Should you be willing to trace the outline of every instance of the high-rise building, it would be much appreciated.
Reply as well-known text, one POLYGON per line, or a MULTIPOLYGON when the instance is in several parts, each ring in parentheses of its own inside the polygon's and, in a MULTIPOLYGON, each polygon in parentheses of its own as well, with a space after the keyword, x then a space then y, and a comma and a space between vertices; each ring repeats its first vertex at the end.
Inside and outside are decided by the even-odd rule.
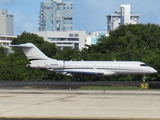
POLYGON ((131 12, 131 8, 130 5, 121 5, 120 8, 120 10, 115 12, 115 14, 107 15, 107 23, 108 31, 114 30, 120 25, 125 24, 123 25, 128 24, 138 24, 139 22, 140 15, 136 14, 134 14, 131 12))
POLYGON ((63 31, 72 30, 73 16, 72 18, 73 14, 73 3, 71 2, 62 2, 62 0, 51 0, 49 1, 45 1, 41 2, 40 10, 39 21, 39 31, 63 31))
POLYGON ((13 15, 9 15, 7 10, 0 10, 0 35, 12 35, 10 36, 14 35, 14 16, 13 15))

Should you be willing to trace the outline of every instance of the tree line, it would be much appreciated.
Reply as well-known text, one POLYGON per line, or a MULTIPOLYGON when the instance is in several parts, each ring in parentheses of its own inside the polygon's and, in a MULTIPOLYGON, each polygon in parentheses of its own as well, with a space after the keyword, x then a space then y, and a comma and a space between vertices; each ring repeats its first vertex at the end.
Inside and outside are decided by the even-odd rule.
MULTIPOLYGON (((128 24, 130 25, 123 25, 119 26, 116 30, 110 31, 108 37, 104 36, 100 37, 96 45, 88 45, 80 51, 70 48, 65 48, 62 50, 58 49, 55 45, 43 40, 43 38, 31 33, 24 32, 12 40, 12 44, 21 44, 30 42, 36 45, 40 49, 49 57, 56 59, 65 60, 89 60, 114 61, 112 60, 121 61, 141 61, 153 67, 158 71, 160 70, 160 26, 155 24, 142 24, 134 25, 128 24)), ((42 80, 64 80, 71 81, 75 80, 74 77, 67 77, 59 74, 28 68, 25 65, 30 63, 22 51, 22 50, 17 48, 13 48, 14 53, 9 53, 7 48, 0 47, 0 80, 18 80, 22 81, 22 80, 26 81, 31 80, 37 81, 42 80)), ((100 78, 100 80, 128 81, 134 81, 141 80, 141 76, 127 76, 119 75, 117 76, 111 76, 100 78)), ((147 80, 155 81, 160 79, 160 73, 155 74, 147 76, 147 80)), ((91 76, 83 76, 86 81, 97 80, 98 78, 91 76)))

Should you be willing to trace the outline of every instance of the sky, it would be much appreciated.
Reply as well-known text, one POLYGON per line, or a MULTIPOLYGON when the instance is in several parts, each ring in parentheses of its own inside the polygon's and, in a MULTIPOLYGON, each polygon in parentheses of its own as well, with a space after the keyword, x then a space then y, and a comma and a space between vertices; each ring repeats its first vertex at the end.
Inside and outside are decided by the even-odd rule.
MULTIPOLYGON (((160 24, 160 0, 63 0, 61 1, 68 2, 73 2, 73 29, 76 30, 85 30, 88 32, 86 33, 97 31, 107 31, 107 20, 106 15, 109 15, 114 13, 114 12, 119 10, 121 4, 130 4, 131 6, 131 11, 135 14, 139 14, 140 16, 140 23, 145 24, 149 23, 160 24)), ((39 17, 40 3, 43 1, 49 1, 47 0, 0 0, 0 9, 4 9, 9 11, 8 12, 9 14, 14 15, 14 34, 16 35, 20 35, 23 31, 29 32, 33 32, 38 31, 39 23, 39 17)))

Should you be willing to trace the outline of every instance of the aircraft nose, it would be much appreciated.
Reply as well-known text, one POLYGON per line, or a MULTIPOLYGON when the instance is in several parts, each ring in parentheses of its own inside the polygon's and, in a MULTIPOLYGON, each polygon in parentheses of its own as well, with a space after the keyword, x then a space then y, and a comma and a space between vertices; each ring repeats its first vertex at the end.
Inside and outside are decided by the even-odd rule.
POLYGON ((157 73, 157 70, 153 69, 149 72, 153 73, 157 73))

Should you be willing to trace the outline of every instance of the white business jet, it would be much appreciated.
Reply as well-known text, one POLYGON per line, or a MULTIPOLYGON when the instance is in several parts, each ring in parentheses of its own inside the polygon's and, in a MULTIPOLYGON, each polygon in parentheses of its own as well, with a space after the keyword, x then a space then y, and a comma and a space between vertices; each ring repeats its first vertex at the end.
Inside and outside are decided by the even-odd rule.
POLYGON ((83 74, 84 75, 94 75, 101 76, 120 75, 143 75, 143 80, 145 80, 145 75, 150 74, 156 73, 157 71, 153 68, 149 66, 142 62, 136 61, 68 61, 52 59, 48 57, 37 48, 34 44, 30 43, 26 43, 26 44, 15 45, 11 45, 11 47, 18 47, 22 49, 26 56, 29 60, 31 64, 25 65, 28 67, 49 71, 54 71, 52 72, 58 73, 64 75, 71 76, 75 76, 77 80, 81 80, 83 74))

